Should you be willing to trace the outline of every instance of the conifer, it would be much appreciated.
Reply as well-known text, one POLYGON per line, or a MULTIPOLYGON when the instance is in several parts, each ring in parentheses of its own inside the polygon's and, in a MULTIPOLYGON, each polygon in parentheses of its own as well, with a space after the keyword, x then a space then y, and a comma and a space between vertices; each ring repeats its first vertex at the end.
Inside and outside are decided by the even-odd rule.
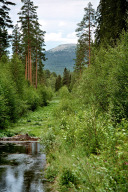
POLYGON ((92 34, 92 30, 95 25, 95 12, 93 8, 92 9, 92 4, 89 2, 87 7, 84 8, 85 13, 83 18, 81 22, 79 23, 78 24, 78 28, 76 30, 78 38, 79 38, 77 48, 77 54, 76 54, 77 56, 76 61, 79 63, 76 63, 77 67, 77 71, 78 69, 78 64, 79 66, 79 70, 80 72, 83 67, 83 62, 85 62, 85 60, 88 60, 88 66, 90 65, 91 61, 91 50, 92 34), (87 53, 88 57, 86 59, 85 57, 87 53), (81 56, 79 59, 78 55, 79 57, 79 53, 80 51, 80 56, 81 56), (82 48, 82 52, 81 50, 82 48))
POLYGON ((2 55, 7 52, 7 48, 9 47, 9 42, 11 37, 12 36, 8 35, 7 29, 9 28, 12 28, 13 27, 11 17, 10 19, 9 12, 10 10, 9 5, 15 5, 15 3, 13 3, 10 1, 4 0, 0 0, 1 5, 0 8, 0 59, 2 55))

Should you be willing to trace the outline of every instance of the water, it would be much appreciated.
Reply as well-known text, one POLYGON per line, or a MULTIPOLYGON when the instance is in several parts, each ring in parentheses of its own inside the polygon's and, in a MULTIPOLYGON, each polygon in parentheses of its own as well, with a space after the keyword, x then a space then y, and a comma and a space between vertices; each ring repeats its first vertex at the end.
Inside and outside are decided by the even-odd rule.
POLYGON ((45 166, 46 160, 46 156, 41 151, 41 145, 37 142, 18 142, 16 143, 0 143, 0 192, 46 192, 46 187, 43 183, 42 181, 43 175, 43 171, 45 166))

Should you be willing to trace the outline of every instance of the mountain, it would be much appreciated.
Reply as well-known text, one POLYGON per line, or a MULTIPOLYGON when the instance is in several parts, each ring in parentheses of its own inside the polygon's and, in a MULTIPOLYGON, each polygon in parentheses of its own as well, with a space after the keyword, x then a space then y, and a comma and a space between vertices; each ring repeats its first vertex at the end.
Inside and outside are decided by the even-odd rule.
POLYGON ((56 72, 56 74, 63 74, 64 69, 65 67, 72 72, 73 71, 74 63, 75 65, 75 60, 74 60, 76 56, 75 55, 76 44, 64 44, 60 45, 54 48, 47 51, 46 52, 46 56, 47 60, 44 62, 45 66, 44 68, 45 70, 47 69, 51 71, 52 72, 56 72))

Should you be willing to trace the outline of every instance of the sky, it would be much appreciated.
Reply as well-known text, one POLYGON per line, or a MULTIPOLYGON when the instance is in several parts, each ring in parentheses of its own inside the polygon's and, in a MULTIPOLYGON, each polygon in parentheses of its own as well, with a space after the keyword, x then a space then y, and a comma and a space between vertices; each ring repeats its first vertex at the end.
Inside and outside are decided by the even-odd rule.
MULTIPOLYGON (((75 31, 77 27, 77 24, 82 20, 84 13, 84 9, 90 1, 92 4, 94 9, 96 10, 100 0, 90 0, 92 1, 86 0, 33 0, 34 4, 34 6, 38 6, 37 11, 38 16, 39 18, 39 22, 41 25, 41 30, 46 31, 45 38, 45 45, 46 45, 45 49, 48 50, 53 48, 61 44, 76 43, 77 43, 77 39, 75 31)), ((11 6, 10 16, 13 21, 14 26, 17 23, 18 17, 17 13, 20 11, 21 7, 24 4, 19 0, 13 0, 16 4, 16 6, 11 6)))

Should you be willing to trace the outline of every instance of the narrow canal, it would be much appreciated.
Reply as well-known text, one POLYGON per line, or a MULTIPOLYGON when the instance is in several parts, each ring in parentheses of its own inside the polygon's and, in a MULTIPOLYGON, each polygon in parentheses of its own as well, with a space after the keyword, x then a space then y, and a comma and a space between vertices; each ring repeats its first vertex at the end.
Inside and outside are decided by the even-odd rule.
POLYGON ((17 142, 13 143, 7 142, 1 142, 0 145, 0 192, 46 192, 47 190, 47 186, 42 182, 44 170, 46 162, 46 157, 44 153, 43 155, 43 147, 37 142, 17 142))

